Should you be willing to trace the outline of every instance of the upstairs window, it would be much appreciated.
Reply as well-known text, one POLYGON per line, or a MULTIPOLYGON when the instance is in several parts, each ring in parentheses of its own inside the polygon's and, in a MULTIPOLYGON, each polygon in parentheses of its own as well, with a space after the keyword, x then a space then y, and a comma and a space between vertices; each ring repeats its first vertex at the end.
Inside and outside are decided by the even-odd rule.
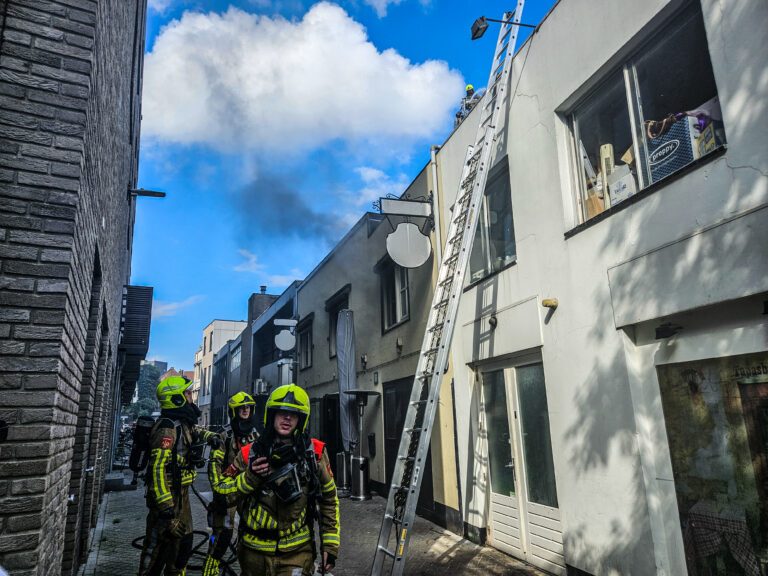
POLYGON ((231 354, 230 367, 230 371, 232 372, 239 368, 241 363, 241 347, 242 346, 238 345, 231 354))
POLYGON ((329 350, 329 358, 334 358, 337 354, 337 336, 338 316, 340 311, 349 308, 349 294, 351 290, 351 285, 347 284, 338 291, 326 301, 325 308, 328 313, 328 318, 329 332, 328 336, 329 350))
POLYGON ((385 331, 409 319, 409 287, 408 270, 389 260, 380 267, 379 271, 381 282, 382 314, 382 327, 385 331))
POLYGON ((578 174, 578 199, 583 222, 590 219, 723 146, 726 142, 717 90, 712 69, 701 11, 698 6, 691 6, 675 17, 673 23, 658 33, 618 70, 608 76, 604 82, 573 111, 571 119, 575 144, 575 157, 578 174))
POLYGON ((300 326, 298 330, 298 353, 299 369, 302 370, 306 369, 312 366, 312 324, 310 320, 305 326, 300 326))
POLYGON ((508 266, 516 261, 516 251, 508 164, 505 158, 489 174, 471 253, 469 271, 469 284, 474 283, 508 266))

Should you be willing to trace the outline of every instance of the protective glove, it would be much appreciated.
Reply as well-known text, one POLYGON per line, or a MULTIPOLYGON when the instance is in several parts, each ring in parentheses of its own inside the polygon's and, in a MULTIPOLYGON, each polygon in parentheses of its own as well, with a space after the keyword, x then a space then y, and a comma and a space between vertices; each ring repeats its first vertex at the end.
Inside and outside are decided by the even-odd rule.
POLYGON ((172 535, 175 538, 182 538, 186 533, 186 523, 182 520, 178 518, 175 518, 169 522, 168 529, 168 533, 172 535))
POLYGON ((335 567, 337 557, 329 552, 323 552, 324 560, 324 572, 328 572, 335 567))
POLYGON ((218 450, 224 448, 224 443, 222 439, 217 433, 208 437, 207 444, 214 450, 218 450))
POLYGON ((219 462, 223 462, 225 455, 224 451, 221 449, 212 449, 210 454, 210 458, 219 462))
POLYGON ((162 526, 162 530, 175 538, 179 538, 185 534, 186 530, 186 526, 184 522, 175 516, 174 510, 171 506, 160 511, 158 517, 162 526))

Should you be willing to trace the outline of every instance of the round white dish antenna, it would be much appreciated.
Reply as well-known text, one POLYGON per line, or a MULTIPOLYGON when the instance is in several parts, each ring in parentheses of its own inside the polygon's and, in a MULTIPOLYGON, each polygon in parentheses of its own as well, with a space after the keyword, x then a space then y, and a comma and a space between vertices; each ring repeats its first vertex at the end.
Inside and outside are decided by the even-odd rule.
POLYGON ((290 330, 284 329, 279 332, 275 337, 275 346, 282 351, 288 351, 292 350, 295 346, 296 342, 296 338, 294 334, 292 334, 290 330))
POLYGON ((429 237, 424 235, 414 223, 400 223, 394 232, 390 233, 387 237, 386 244, 388 254, 396 264, 405 268, 416 268, 424 264, 431 254, 431 243, 429 237))

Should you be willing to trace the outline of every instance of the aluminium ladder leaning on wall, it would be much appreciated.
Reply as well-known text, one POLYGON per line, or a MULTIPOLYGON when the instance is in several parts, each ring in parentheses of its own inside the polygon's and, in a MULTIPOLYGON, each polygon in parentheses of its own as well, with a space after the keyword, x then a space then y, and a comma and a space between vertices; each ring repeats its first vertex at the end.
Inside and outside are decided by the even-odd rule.
POLYGON ((486 93, 480 106, 481 117, 474 145, 469 146, 452 215, 413 385, 383 520, 370 576, 402 576, 412 527, 434 420, 442 377, 448 364, 450 347, 462 289, 488 176, 489 164, 496 140, 496 129, 507 94, 511 67, 524 0, 519 0, 514 12, 505 13, 495 50, 486 93), (384 562, 387 557, 392 559, 391 570, 385 573, 384 562), (393 529, 395 533, 395 550, 388 549, 393 529))

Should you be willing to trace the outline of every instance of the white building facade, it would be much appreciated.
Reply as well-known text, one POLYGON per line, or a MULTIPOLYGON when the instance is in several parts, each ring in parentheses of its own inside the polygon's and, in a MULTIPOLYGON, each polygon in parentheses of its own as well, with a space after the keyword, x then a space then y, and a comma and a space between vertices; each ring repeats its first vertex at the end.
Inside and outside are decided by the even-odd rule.
POLYGON ((211 403, 214 355, 229 341, 233 340, 239 336, 247 325, 246 321, 214 320, 202 330, 202 344, 201 348, 202 354, 196 353, 195 360, 195 369, 198 370, 198 359, 200 372, 200 388, 198 405, 202 413, 200 420, 201 425, 206 426, 211 423, 210 405, 211 403))
MULTIPOLYGON (((466 530, 493 546, 555 574, 761 574, 768 562, 768 119, 768 45, 764 32, 768 19, 768 4, 744 1, 725 6, 718 2, 561 0, 520 50, 514 61, 505 123, 498 127, 498 141, 453 342, 450 378, 454 378, 459 493, 466 530)), ((466 147, 474 138, 478 107, 443 146, 437 157, 443 232, 448 226, 466 147)))

